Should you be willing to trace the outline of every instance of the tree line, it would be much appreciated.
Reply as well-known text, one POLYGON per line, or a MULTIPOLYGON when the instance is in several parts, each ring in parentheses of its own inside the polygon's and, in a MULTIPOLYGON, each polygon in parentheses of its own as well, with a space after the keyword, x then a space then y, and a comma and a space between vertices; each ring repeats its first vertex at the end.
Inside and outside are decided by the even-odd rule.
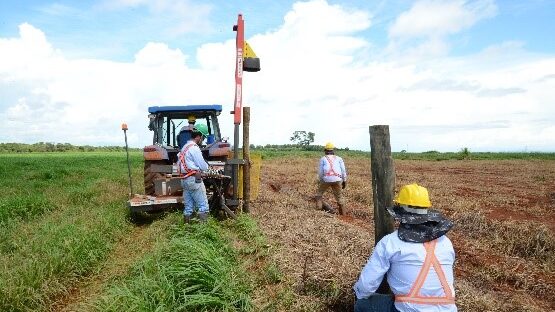
MULTIPOLYGON (((61 143, 41 142, 32 144, 18 143, 0 143, 0 153, 18 153, 49 152, 81 152, 104 151, 125 151, 125 147, 119 146, 95 146, 85 145, 81 146, 77 145, 73 145, 69 143, 61 143)), ((140 149, 134 148, 130 148, 130 150, 138 150, 140 149)))
MULTIPOLYGON (((250 149, 259 150, 281 150, 285 151, 292 150, 315 151, 324 151, 324 145, 310 145, 288 144, 273 144, 259 145, 249 144, 250 149)), ((341 148, 337 148, 336 146, 335 150, 340 150, 349 151, 349 147, 341 148)))

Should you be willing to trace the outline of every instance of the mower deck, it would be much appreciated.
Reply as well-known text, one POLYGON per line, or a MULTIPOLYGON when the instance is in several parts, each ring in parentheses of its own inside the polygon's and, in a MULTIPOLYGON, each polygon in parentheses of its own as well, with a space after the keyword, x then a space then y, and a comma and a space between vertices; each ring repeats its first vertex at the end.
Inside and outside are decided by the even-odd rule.
POLYGON ((174 209, 178 209, 183 207, 183 196, 154 196, 142 195, 136 194, 133 198, 127 201, 127 205, 131 212, 160 212, 166 210, 174 209))

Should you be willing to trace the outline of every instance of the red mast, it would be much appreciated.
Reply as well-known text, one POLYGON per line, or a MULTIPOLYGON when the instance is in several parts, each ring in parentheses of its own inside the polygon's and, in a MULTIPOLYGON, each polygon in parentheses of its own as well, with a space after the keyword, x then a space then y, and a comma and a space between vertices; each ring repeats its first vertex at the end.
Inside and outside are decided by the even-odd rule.
POLYGON ((237 23, 234 27, 233 30, 237 32, 236 39, 236 60, 235 81, 236 85, 235 90, 234 113, 234 124, 238 126, 241 122, 242 104, 242 84, 243 68, 244 40, 244 21, 241 14, 239 13, 237 23))

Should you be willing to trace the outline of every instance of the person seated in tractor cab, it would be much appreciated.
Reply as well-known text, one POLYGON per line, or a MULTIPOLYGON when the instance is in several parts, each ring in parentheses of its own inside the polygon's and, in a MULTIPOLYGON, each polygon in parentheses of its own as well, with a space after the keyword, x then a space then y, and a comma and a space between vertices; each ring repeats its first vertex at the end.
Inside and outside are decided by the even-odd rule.
POLYGON ((196 122, 196 117, 192 115, 191 114, 188 118, 188 124, 182 127, 177 137, 178 145, 179 149, 181 150, 184 145, 191 139, 191 134, 196 122))

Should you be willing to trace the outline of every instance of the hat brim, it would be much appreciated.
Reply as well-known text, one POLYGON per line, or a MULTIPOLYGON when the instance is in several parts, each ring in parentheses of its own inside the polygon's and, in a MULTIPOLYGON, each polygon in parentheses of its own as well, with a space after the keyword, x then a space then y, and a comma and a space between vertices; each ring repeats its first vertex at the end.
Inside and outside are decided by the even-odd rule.
POLYGON ((432 222, 421 224, 411 224, 401 223, 398 229, 398 237, 402 240, 408 242, 418 243, 422 243, 436 239, 446 234, 453 226, 453 222, 447 219, 443 219, 438 222, 432 222))
POLYGON ((440 222, 445 219, 443 215, 439 211, 432 209, 427 209, 427 214, 419 214, 408 212, 399 206, 395 206, 391 207, 388 207, 387 210, 392 217, 402 223, 409 224, 422 224, 429 221, 440 222))

